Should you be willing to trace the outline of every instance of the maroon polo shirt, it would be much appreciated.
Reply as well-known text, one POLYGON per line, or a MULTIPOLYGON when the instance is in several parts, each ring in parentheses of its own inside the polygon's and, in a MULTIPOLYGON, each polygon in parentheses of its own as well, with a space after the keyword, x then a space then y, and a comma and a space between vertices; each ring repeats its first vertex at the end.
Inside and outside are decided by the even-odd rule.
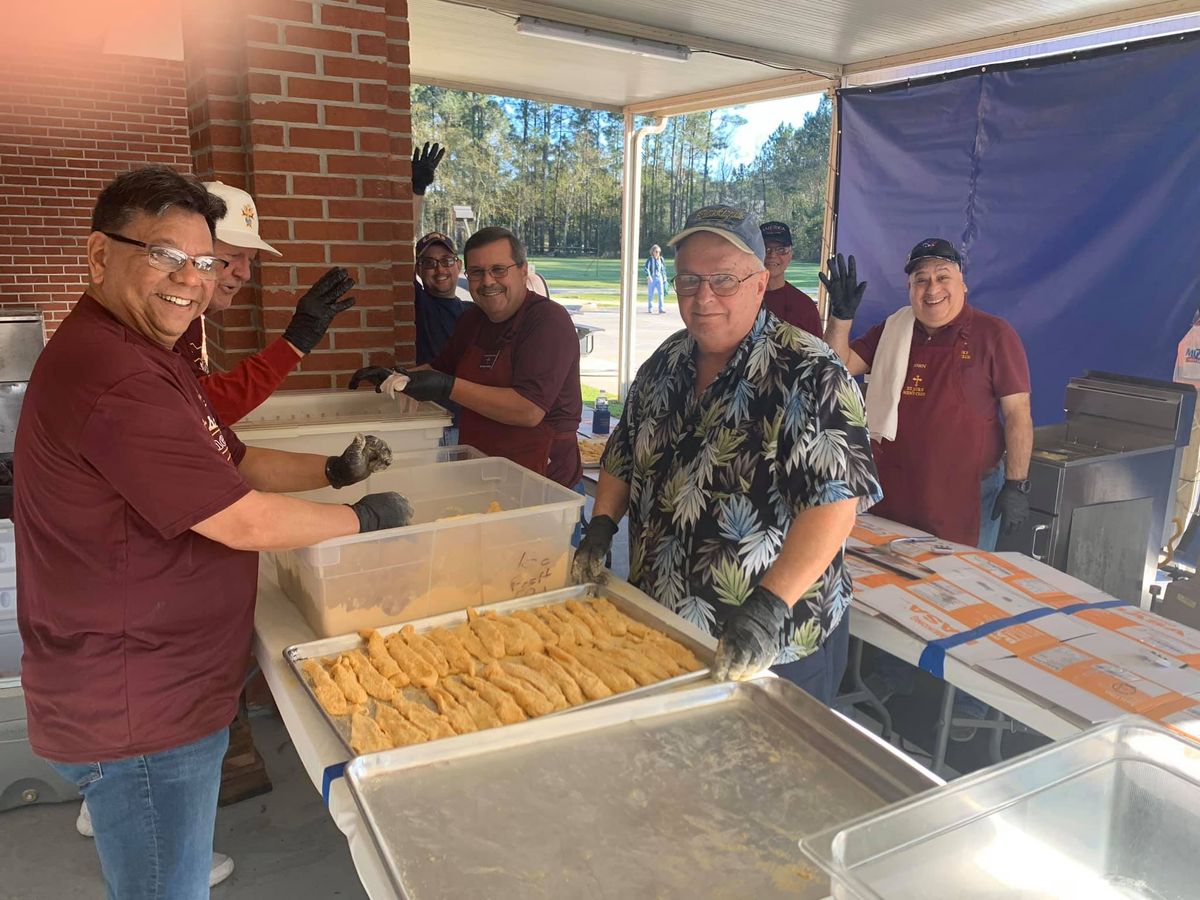
POLYGON ((816 303, 811 297, 788 282, 779 288, 765 291, 763 304, 771 312, 779 318, 819 338, 824 336, 816 303))
MULTIPOLYGON (((582 415, 580 384, 580 345, 570 314, 558 303, 530 291, 525 302, 529 306, 515 334, 509 334, 509 320, 498 323, 490 321, 478 306, 470 304, 459 319, 448 343, 430 365, 436 370, 453 374, 470 344, 472 334, 478 329, 477 345, 490 352, 511 339, 513 372, 511 389, 544 411, 544 423, 557 434, 576 435, 582 415)), ((552 446, 547 477, 572 488, 582 476, 577 443, 573 441, 557 441, 552 446)))
POLYGON ((54 334, 34 367, 17 433, 15 508, 19 627, 24 644, 22 669, 30 742, 38 755, 62 762, 94 762, 157 752, 189 743, 229 724, 234 716, 250 650, 258 554, 230 549, 189 530, 251 491, 236 469, 246 450, 232 432, 219 425, 186 359, 128 329, 86 294, 54 334))
MULTIPOLYGON (((983 445, 982 472, 989 472, 998 464, 1005 449, 1003 425, 997 402, 1004 396, 1031 392, 1028 361, 1020 337, 1006 321, 965 304, 963 310, 947 325, 930 335, 918 321, 914 326, 911 346, 929 345, 951 347, 961 338, 963 346, 956 360, 961 372, 961 382, 967 402, 977 408, 991 411, 989 434, 983 445)), ((868 366, 872 365, 883 331, 884 323, 879 323, 851 344, 851 348, 868 366)))

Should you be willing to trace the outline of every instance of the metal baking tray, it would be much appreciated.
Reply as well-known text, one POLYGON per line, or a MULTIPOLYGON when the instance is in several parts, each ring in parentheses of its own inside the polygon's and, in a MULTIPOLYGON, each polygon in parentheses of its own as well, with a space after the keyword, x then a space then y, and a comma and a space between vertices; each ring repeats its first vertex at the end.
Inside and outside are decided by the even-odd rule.
POLYGON ((483 896, 493 900, 656 898, 825 898, 830 886, 822 871, 801 858, 797 840, 854 814, 875 810, 940 783, 934 776, 783 679, 767 676, 750 681, 714 683, 633 699, 567 716, 538 719, 508 727, 361 757, 346 766, 347 782, 398 894, 407 900, 483 896))
MULTIPOLYGON (((474 607, 479 612, 491 611, 503 613, 576 599, 603 597, 608 599, 621 611, 634 620, 661 631, 687 648, 704 664, 704 668, 649 685, 639 687, 601 700, 587 701, 570 709, 556 712, 542 718, 559 715, 650 693, 673 689, 708 677, 715 657, 715 640, 632 587, 624 590, 614 585, 585 584, 573 586, 555 591, 474 607)), ((284 657, 309 697, 351 756, 356 755, 350 745, 350 722, 348 716, 338 717, 329 715, 317 700, 311 685, 301 670, 302 661, 313 658, 322 659, 365 646, 362 639, 355 633, 292 645, 284 650, 284 657)), ((377 632, 385 637, 410 624, 420 633, 440 627, 455 626, 467 621, 465 609, 407 622, 378 627, 377 632)), ((426 703, 424 691, 406 687, 404 694, 408 699, 426 703)))

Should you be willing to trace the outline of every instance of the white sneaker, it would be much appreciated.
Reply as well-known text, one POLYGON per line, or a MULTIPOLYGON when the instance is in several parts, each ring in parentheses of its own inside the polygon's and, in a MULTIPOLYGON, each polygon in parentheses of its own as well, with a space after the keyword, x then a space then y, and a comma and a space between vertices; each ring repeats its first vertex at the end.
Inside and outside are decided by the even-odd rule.
POLYGON ((76 828, 78 833, 85 837, 94 837, 94 833, 89 810, 85 800, 81 805, 80 811, 76 821, 76 828))
POLYGON ((234 862, 230 856, 216 852, 214 852, 212 858, 212 863, 209 878, 209 884, 210 888, 215 886, 227 879, 233 873, 234 867, 234 862))
MULTIPOLYGON (((213 852, 209 880, 210 889, 229 878, 234 869, 234 862, 229 855, 213 852)), ((76 821, 76 827, 79 834, 86 837, 95 837, 89 810, 85 801, 81 805, 81 809, 76 821)))

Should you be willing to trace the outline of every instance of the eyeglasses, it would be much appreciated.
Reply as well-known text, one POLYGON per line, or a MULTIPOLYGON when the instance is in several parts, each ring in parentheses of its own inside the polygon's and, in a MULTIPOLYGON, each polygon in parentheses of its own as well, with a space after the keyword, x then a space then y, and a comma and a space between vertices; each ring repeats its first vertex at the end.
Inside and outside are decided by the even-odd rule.
POLYGON ((418 260, 418 265, 420 269, 425 270, 443 269, 450 270, 459 263, 459 258, 451 256, 442 258, 420 257, 418 260))
POLYGON ((466 270, 466 275, 469 280, 478 281, 483 279, 485 273, 490 275, 494 280, 499 280, 505 277, 509 270, 519 265, 521 265, 517 263, 505 265, 494 265, 485 269, 480 267, 471 267, 466 270))
POLYGON ((205 280, 216 280, 228 265, 227 261, 211 255, 191 256, 177 249, 160 245, 147 243, 110 232, 101 232, 107 237, 115 241, 137 247, 146 250, 150 265, 154 268, 167 273, 179 272, 190 260, 200 277, 205 280))
POLYGON ((744 282, 760 273, 756 272, 741 278, 729 273, 718 273, 710 275, 677 274, 671 280, 677 296, 693 296, 699 291, 701 283, 707 281, 712 292, 718 296, 730 296, 736 293, 744 282))
POLYGON ((785 255, 793 251, 793 247, 789 246, 779 246, 777 247, 769 247, 765 248, 765 255, 768 256, 774 255, 779 256, 785 255))

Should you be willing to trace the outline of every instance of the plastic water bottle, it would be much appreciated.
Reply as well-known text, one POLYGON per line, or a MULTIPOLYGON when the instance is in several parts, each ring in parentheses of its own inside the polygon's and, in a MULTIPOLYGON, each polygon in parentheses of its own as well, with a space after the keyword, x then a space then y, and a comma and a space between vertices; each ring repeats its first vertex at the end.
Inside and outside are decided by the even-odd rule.
POLYGON ((608 434, 610 429, 610 415, 607 397, 603 391, 597 397, 595 403, 592 422, 592 433, 598 435, 608 434))

